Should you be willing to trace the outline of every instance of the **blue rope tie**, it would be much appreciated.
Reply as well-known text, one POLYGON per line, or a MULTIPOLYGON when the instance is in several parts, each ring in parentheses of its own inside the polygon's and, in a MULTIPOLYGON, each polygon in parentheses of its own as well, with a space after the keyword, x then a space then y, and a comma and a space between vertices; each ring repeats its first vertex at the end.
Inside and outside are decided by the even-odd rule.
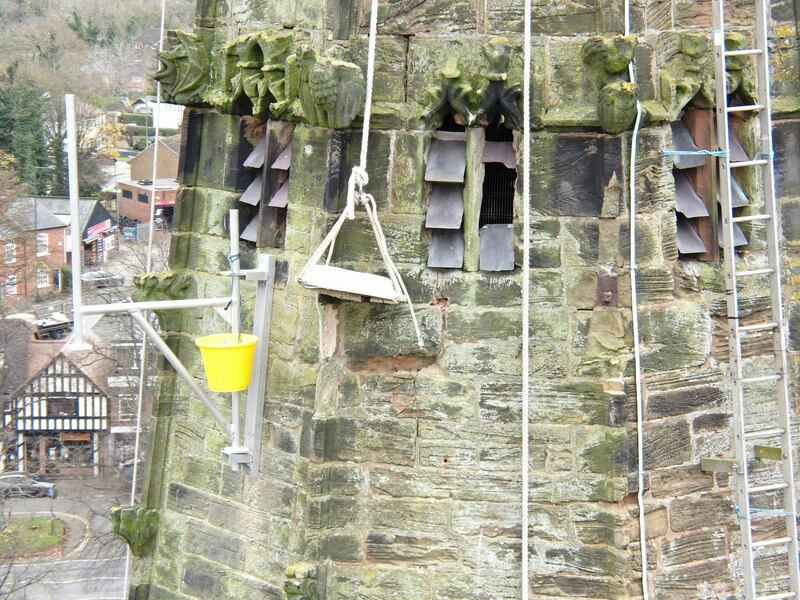
POLYGON ((762 160, 769 160, 774 159, 774 152, 759 152, 756 156, 757 159, 762 160))
POLYGON ((701 149, 697 150, 667 150, 663 151, 663 156, 704 156, 725 157, 729 157, 729 152, 721 150, 708 150, 701 149))
MULTIPOLYGON (((786 517, 795 517, 798 515, 793 512, 789 512, 777 509, 766 509, 750 507, 750 513, 755 513, 770 514, 775 516, 786 517)), ((742 514, 741 510, 737 505, 734 510, 735 510, 738 519, 745 520, 751 520, 751 516, 742 514)))

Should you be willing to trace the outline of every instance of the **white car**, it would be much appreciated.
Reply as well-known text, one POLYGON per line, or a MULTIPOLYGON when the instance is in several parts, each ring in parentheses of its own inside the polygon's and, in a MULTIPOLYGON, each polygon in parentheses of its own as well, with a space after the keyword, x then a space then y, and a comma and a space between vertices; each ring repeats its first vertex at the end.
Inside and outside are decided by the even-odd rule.
POLYGON ((56 497, 55 486, 51 483, 39 480, 34 476, 24 473, 8 473, 4 474, 0 474, 0 497, 6 498, 17 497, 56 497))

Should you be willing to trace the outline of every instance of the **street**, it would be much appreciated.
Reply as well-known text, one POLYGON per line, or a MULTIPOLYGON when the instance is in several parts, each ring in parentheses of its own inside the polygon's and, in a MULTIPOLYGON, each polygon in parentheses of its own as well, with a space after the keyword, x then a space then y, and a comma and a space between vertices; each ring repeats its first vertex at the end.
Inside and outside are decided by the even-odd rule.
POLYGON ((9 565, 0 565, 0 581, 7 579, 0 596, 13 600, 124 600, 125 544, 111 531, 110 510, 112 506, 128 503, 128 483, 117 477, 100 479, 56 480, 57 498, 12 499, 6 502, 6 513, 12 518, 35 514, 48 515, 52 512, 69 525, 70 535, 62 555, 9 565), (13 590, 9 595, 5 590, 13 590))

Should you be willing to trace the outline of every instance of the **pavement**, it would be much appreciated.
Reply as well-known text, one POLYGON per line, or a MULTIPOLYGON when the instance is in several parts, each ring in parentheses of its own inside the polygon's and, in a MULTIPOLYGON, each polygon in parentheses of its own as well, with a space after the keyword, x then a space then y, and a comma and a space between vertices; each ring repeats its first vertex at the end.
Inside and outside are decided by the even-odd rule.
POLYGON ((11 564, 0 564, 0 598, 13 600, 125 600, 124 580, 126 545, 111 531, 110 510, 112 506, 128 503, 129 495, 128 483, 119 477, 93 478, 54 481, 58 495, 55 499, 45 498, 12 499, 5 502, 5 511, 12 518, 33 514, 53 514, 66 522, 70 529, 70 536, 61 555, 11 564))

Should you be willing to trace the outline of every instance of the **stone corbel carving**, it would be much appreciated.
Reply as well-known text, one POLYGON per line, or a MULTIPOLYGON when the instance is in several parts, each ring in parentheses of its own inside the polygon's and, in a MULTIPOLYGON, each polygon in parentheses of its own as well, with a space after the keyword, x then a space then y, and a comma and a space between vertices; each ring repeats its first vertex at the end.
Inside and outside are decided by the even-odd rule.
POLYGON ((135 506, 113 507, 111 513, 113 531, 127 542, 133 555, 139 557, 145 557, 151 553, 157 532, 158 520, 158 512, 154 509, 148 509, 133 505, 135 506))
POLYGON ((284 590, 287 600, 317 600, 317 587, 318 567, 314 565, 302 563, 289 566, 285 572, 284 590))
POLYGON ((195 34, 178 30, 170 30, 167 36, 168 48, 158 55, 160 66, 159 70, 152 78, 161 83, 164 99, 169 102, 185 105, 191 105, 202 104, 209 79, 210 61, 210 54, 208 49, 199 37, 195 34))
POLYGON ((611 133, 619 133, 626 130, 635 119, 637 90, 636 85, 626 80, 625 75, 629 64, 633 59, 637 39, 631 35, 618 35, 613 37, 594 36, 584 44, 581 55, 583 62, 589 66, 589 74, 598 90, 598 115, 601 127, 605 131, 611 133))

